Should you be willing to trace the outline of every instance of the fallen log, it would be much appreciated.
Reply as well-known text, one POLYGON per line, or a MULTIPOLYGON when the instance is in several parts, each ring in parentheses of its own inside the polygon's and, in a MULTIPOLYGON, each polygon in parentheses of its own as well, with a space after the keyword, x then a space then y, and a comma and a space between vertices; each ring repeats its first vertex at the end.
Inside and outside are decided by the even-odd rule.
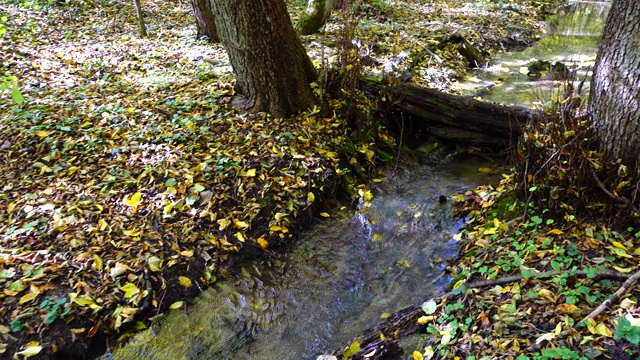
POLYGON ((508 147, 520 134, 524 124, 528 121, 540 121, 544 116, 544 112, 521 106, 509 106, 485 102, 469 97, 454 95, 431 89, 410 85, 394 87, 383 87, 369 83, 380 96, 384 96, 391 105, 390 112, 399 124, 398 130, 403 129, 405 133, 422 138, 432 135, 442 139, 474 146, 501 148, 508 147))

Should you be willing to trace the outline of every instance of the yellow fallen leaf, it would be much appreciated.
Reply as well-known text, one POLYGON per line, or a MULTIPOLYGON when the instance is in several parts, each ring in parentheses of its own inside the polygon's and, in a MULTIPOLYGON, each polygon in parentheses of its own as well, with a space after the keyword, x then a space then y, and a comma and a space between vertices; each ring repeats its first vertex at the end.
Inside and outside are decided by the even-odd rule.
POLYGON ((128 283, 121 287, 120 286, 120 290, 124 291, 124 299, 128 299, 140 293, 139 287, 138 289, 135 284, 131 283, 128 283))
POLYGON ((614 254, 615 255, 622 257, 629 258, 633 258, 633 256, 629 255, 625 250, 617 247, 607 246, 607 249, 610 249, 614 254))
POLYGON ((449 327, 442 331, 440 331, 440 333, 442 336, 441 340, 441 344, 445 346, 449 344, 451 340, 451 333, 453 329, 454 328, 449 327))
POLYGON ((133 237, 140 236, 141 232, 141 230, 135 227, 133 229, 129 230, 123 230, 123 234, 127 236, 131 236, 133 237))
POLYGON ((586 320, 587 329, 588 329, 590 333, 595 334, 596 332, 596 321, 590 318, 586 320))
POLYGON ((13 202, 12 202, 8 204, 7 209, 7 213, 12 213, 15 208, 17 204, 13 202))
POLYGON ((35 341, 31 341, 26 345, 24 350, 21 351, 16 353, 16 355, 20 355, 25 357, 26 358, 32 357, 37 355, 41 352, 42 348, 43 347, 39 345, 39 343, 35 341))
POLYGON ((392 314, 388 312, 383 312, 380 316, 381 319, 385 319, 389 317, 392 314))
POLYGON ((241 229, 245 229, 249 227, 249 224, 243 221, 238 220, 234 218, 233 221, 234 224, 236 228, 241 229))
POLYGON ((182 286, 186 287, 190 287, 192 285, 192 281, 189 278, 182 276, 179 277, 179 282, 182 286))
POLYGON ((313 203, 315 199, 315 195, 311 192, 308 192, 307 194, 307 198, 310 203, 313 203))
POLYGON ((96 254, 93 254, 94 266, 95 269, 99 271, 102 271, 103 267, 103 262, 100 256, 96 254))
POLYGON ((35 132, 36 135, 42 138, 47 137, 50 135, 50 132, 44 131, 45 130, 40 130, 35 132))
POLYGON ((626 251, 629 250, 621 243, 617 241, 612 241, 613 246, 616 246, 614 247, 622 249, 626 251))
POLYGON ((219 225, 219 230, 222 231, 226 229, 231 222, 228 219, 224 218, 222 219, 218 219, 217 222, 219 225))
POLYGON ((434 320, 435 317, 431 315, 429 316, 423 316, 419 317, 419 318, 416 323, 419 325, 423 325, 429 322, 430 321, 434 320))
POLYGON ((425 351, 424 356, 426 356, 426 359, 431 359, 435 354, 435 352, 432 346, 429 346, 425 348, 425 351))
POLYGON ((422 360, 424 359, 423 354, 416 350, 412 352, 412 360, 422 360))
POLYGON ((248 177, 254 177, 256 174, 256 169, 250 169, 248 170, 242 174, 241 175, 241 176, 248 177))
POLYGON ((40 294, 36 292, 31 292, 21 297, 19 301, 19 304, 21 304, 32 301, 33 300, 40 294))
POLYGON ((327 218, 331 217, 329 216, 331 215, 325 212, 321 212, 320 215, 321 216, 327 218))
POLYGON ((488 167, 480 167, 476 170, 478 170, 478 172, 486 174, 490 174, 492 171, 492 169, 488 167))
POLYGON ((125 198, 123 202, 124 202, 124 204, 131 207, 135 207, 139 206, 142 202, 142 194, 139 192, 137 192, 129 198, 125 198))
POLYGON ((242 242, 246 242, 244 241, 246 240, 244 236, 241 232, 237 232, 235 235, 235 236, 238 240, 238 241, 242 242))
POLYGON ((107 228, 108 224, 104 219, 99 219, 98 224, 99 229, 102 231, 103 231, 107 228))
POLYGON ((565 233, 561 230, 557 229, 553 229, 549 231, 550 234, 559 235, 561 235, 565 233))
POLYGON ((367 190, 362 193, 363 198, 367 201, 368 201, 372 200, 373 196, 370 191, 367 190))
POLYGON ((75 166, 70 166, 72 167, 69 167, 68 171, 68 175, 72 175, 73 174, 78 170, 79 170, 79 168, 75 166))
POLYGON ((269 244, 267 240, 263 237, 261 237, 257 239, 257 242, 261 248, 266 249, 267 249, 269 244))
POLYGON ((178 309, 182 307, 184 302, 182 301, 177 301, 170 305, 170 309, 174 309, 172 310, 178 309))
POLYGON ((180 255, 186 257, 192 257, 194 254, 193 250, 184 250, 179 252, 180 255))
POLYGON ((621 273, 629 273, 635 269, 632 267, 625 268, 619 267, 614 265, 613 268, 617 271, 621 273))
POLYGON ((604 323, 599 323, 595 328, 595 334, 601 335, 609 338, 613 337, 613 333, 611 331, 604 323))

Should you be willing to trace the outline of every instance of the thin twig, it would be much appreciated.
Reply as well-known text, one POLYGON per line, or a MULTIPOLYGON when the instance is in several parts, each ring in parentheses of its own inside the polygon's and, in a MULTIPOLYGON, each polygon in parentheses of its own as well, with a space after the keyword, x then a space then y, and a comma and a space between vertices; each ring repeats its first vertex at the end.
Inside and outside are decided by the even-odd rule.
MULTIPOLYGON (((525 279, 526 278, 522 275, 515 275, 493 280, 488 280, 480 281, 468 284, 464 284, 465 288, 470 289, 480 288, 517 282, 525 279)), ((526 279, 537 279, 544 277, 548 277, 557 275, 568 274, 580 276, 587 276, 593 273, 582 270, 566 270, 562 271, 551 271, 534 274, 532 277, 526 279)), ((605 278, 624 279, 628 281, 631 277, 625 274, 609 270, 598 271, 593 275, 596 277, 605 278)), ((453 292, 448 292, 439 297, 439 301, 455 295, 453 292)))
POLYGON ((587 321, 596 317, 608 308, 615 302, 627 291, 635 285, 640 278, 640 271, 638 271, 628 278, 617 291, 613 294, 588 315, 575 325, 576 329, 587 321))

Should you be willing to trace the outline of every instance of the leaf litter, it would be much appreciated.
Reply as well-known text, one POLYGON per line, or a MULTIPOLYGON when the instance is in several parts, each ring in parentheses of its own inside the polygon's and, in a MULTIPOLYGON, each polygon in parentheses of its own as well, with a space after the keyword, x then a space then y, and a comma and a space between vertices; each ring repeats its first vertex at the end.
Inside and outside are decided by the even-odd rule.
MULTIPOLYGON (((130 3, 116 1, 96 3, 82 2, 66 6, 46 6, 33 2, 19 8, 3 2, 0 11, 7 16, 7 34, 2 38, 3 72, 18 77, 25 103, 17 107, 8 93, 1 93, 0 158, 2 192, 0 196, 0 280, 4 286, 0 316, 1 353, 44 357, 56 352, 83 354, 88 343, 104 334, 128 336, 125 329, 144 329, 143 318, 165 308, 181 308, 186 300, 225 272, 219 265, 236 252, 264 251, 292 237, 300 218, 314 213, 328 218, 334 209, 324 203, 351 162, 341 151, 348 142, 348 130, 339 118, 323 118, 312 110, 294 119, 274 119, 267 115, 239 113, 229 105, 234 83, 222 47, 194 39, 189 2, 143 4, 151 36, 147 40, 137 37, 135 14, 130 3)), ((357 34, 361 56, 372 58, 363 68, 368 75, 392 74, 399 77, 401 69, 410 68, 411 82, 453 92, 467 65, 454 45, 444 43, 445 36, 458 33, 489 54, 505 47, 529 44, 540 36, 542 12, 530 5, 548 5, 544 2, 499 8, 488 2, 449 1, 437 3, 373 1, 365 3, 357 34)), ((485 251, 479 269, 489 268, 495 276, 509 273, 503 264, 492 263, 484 239, 508 230, 499 222, 482 231, 466 251, 485 251)), ((302 38, 317 65, 326 50, 331 56, 331 39, 338 37, 338 22, 333 17, 324 34, 302 38)), ((531 313, 506 297, 522 291, 509 287, 498 303, 497 315, 520 321, 531 313)), ((530 256, 545 259, 553 252, 536 237, 530 256)), ((452 325, 441 331, 448 343, 461 343, 452 325)), ((435 318, 437 309, 430 302, 425 324, 435 318)), ((371 162, 374 154, 366 143, 359 150, 371 162)), ((302 10, 300 3, 290 3, 294 20, 302 10)), ((480 311, 479 324, 484 327, 490 315, 480 311)), ((620 246, 611 243, 612 252, 623 258, 620 246)), ((546 304, 547 318, 554 319, 552 305, 546 304)), ((564 305, 565 314, 573 314, 576 309, 564 305)), ((512 340, 501 348, 524 344, 512 340)), ((540 271, 554 267, 550 259, 540 271)), ((541 289, 541 299, 553 296, 541 289)), ((595 324, 597 334, 607 331, 595 324)), ((602 252, 593 262, 606 257, 602 252)))

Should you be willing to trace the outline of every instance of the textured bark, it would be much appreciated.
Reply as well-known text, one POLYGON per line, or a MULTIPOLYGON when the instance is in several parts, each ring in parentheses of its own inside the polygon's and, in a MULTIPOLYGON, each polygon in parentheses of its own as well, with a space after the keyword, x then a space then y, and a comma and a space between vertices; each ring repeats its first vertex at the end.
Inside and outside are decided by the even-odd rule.
POLYGON ((193 9, 196 20, 197 32, 197 36, 200 37, 207 36, 210 42, 220 42, 217 32, 217 28, 215 22, 215 18, 211 10, 209 0, 191 0, 191 4, 193 9))
POLYGON ((542 112, 519 106, 507 106, 479 101, 469 97, 453 95, 435 90, 413 86, 405 86, 391 89, 392 102, 395 106, 395 110, 400 112, 404 121, 403 129, 410 134, 415 135, 422 133, 433 135, 439 138, 469 145, 502 148, 509 146, 520 135, 523 125, 528 121, 538 121, 544 117, 542 112))
POLYGON ((303 35, 308 35, 317 33, 330 17, 331 11, 334 5, 334 0, 309 0, 306 11, 301 17, 297 25, 298 32, 303 35))
POLYGON ((219 36, 226 48, 237 80, 237 87, 246 100, 245 107, 254 111, 266 111, 277 116, 286 116, 312 107, 315 103, 310 83, 316 80, 316 74, 312 64, 297 36, 292 24, 283 0, 211 0, 212 10, 215 17, 219 36))
POLYGON ((602 143, 605 159, 609 161, 619 159, 630 169, 630 173, 640 175, 640 0, 614 0, 606 22, 594 70, 591 87, 589 109, 590 114, 602 143))

